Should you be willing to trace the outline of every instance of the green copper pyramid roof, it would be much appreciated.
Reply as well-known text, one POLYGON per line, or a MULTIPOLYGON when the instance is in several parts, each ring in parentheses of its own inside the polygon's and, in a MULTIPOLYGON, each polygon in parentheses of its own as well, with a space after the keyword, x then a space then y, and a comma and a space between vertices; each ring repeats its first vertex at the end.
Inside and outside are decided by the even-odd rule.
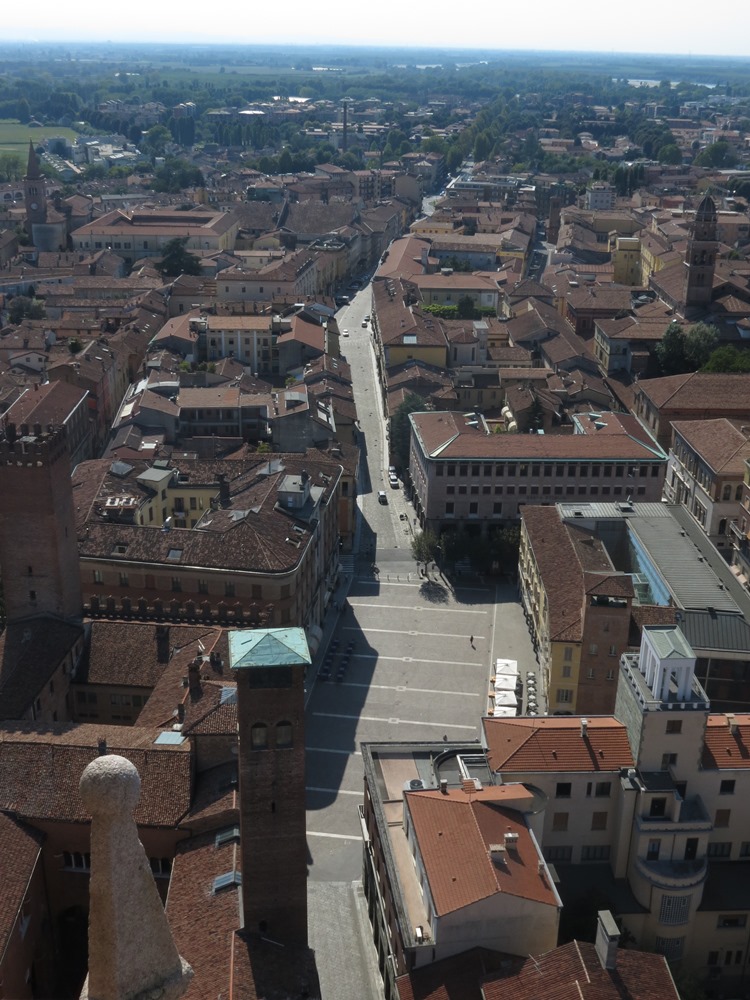
POLYGON ((309 665, 312 661, 303 628, 287 628, 255 629, 229 631, 230 669, 246 669, 256 667, 268 667, 297 664, 309 665))

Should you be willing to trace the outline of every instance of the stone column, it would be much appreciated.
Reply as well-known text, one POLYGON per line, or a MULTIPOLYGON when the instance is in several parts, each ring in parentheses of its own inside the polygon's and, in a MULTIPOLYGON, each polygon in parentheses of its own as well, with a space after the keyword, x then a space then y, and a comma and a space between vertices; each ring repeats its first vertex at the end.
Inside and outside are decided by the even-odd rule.
POLYGON ((140 779, 134 764, 119 755, 103 755, 86 766, 80 781, 80 793, 84 806, 91 815, 91 860, 89 934, 89 974, 80 1000, 174 1000, 184 994, 193 975, 192 970, 177 951, 143 846, 139 840, 133 812, 140 796, 140 779))

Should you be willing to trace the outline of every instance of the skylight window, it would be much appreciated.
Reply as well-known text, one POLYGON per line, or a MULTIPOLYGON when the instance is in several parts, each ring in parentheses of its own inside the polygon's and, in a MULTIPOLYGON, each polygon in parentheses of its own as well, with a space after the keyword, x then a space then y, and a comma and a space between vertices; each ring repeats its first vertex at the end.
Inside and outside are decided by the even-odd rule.
POLYGON ((173 548, 168 551, 167 560, 170 561, 179 562, 182 556, 183 550, 179 548, 173 548))

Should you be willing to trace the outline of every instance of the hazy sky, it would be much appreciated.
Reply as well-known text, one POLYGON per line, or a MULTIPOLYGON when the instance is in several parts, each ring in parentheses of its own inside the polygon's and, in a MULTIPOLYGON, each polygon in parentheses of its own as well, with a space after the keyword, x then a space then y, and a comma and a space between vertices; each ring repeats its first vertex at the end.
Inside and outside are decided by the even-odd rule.
POLYGON ((621 2, 538 0, 534 3, 476 3, 467 7, 441 0, 427 4, 388 0, 365 4, 342 0, 288 0, 278 3, 229 0, 213 5, 201 0, 119 3, 84 0, 68 5, 55 0, 40 0, 29 6, 18 0, 7 0, 2 19, 4 40, 80 40, 265 43, 313 44, 325 43, 508 49, 542 49, 750 56, 750 19, 746 0, 727 0, 709 13, 694 0, 679 5, 670 0, 628 0, 621 2))

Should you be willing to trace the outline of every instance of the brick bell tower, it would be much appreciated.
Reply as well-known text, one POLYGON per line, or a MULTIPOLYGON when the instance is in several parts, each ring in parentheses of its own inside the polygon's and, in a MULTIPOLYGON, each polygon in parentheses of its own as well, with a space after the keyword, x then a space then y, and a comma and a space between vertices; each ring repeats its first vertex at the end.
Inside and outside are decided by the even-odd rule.
POLYGON ((37 154, 32 141, 30 141, 26 174, 23 179, 25 204, 28 236, 33 239, 33 225, 45 223, 47 216, 46 184, 44 176, 41 171, 37 154))
POLYGON ((717 213, 714 201, 710 196, 705 196, 698 206, 687 247, 685 263, 687 271, 685 286, 685 305, 687 309, 698 307, 706 307, 711 303, 717 246, 717 213))
POLYGON ((82 599, 74 504, 65 427, 32 426, 7 424, 0 433, 0 557, 7 620, 9 624, 32 616, 47 615, 68 619, 81 619, 82 599))
POLYGON ((229 634, 230 664, 237 682, 239 746, 240 846, 242 869, 242 896, 245 931, 297 946, 307 947, 307 862, 305 785, 304 700, 304 673, 311 660, 303 628, 277 628, 233 631, 229 634))

